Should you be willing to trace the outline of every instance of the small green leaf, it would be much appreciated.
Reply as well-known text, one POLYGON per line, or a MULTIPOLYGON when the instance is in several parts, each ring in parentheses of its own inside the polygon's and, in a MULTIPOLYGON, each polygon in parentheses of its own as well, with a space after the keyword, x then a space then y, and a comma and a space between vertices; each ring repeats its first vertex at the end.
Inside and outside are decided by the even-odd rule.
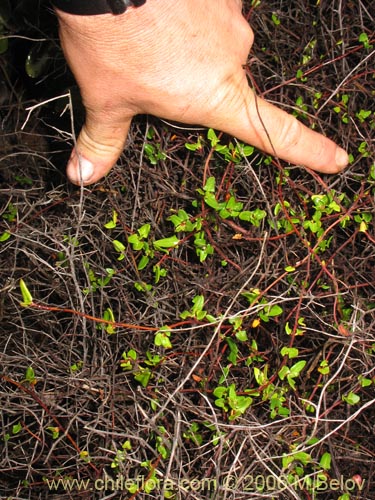
POLYGON ((3 39, 0 34, 0 55, 4 53, 8 50, 8 38, 4 37, 3 39))
POLYGON ((158 250, 164 250, 175 247, 180 243, 180 241, 175 234, 173 236, 153 241, 154 248, 158 250))
POLYGON ((204 305, 204 296, 202 295, 196 295, 193 299, 192 301, 194 305, 193 309, 192 309, 195 313, 202 310, 204 305))
POLYGON ((275 12, 273 12, 271 17, 273 22, 275 25, 276 26, 280 25, 281 21, 280 20, 275 12))
POLYGON ((203 188, 206 193, 214 193, 215 191, 215 187, 216 181, 215 177, 209 177, 206 182, 203 188))
POLYGON ((284 380, 286 376, 290 373, 289 367, 285 365, 280 369, 278 376, 279 375, 280 380, 284 380))
POLYGON ((312 461, 311 457, 308 453, 304 452, 299 452, 288 455, 284 455, 282 461, 282 465, 285 470, 288 466, 294 462, 299 462, 303 465, 306 465, 312 461))
POLYGON ((319 465, 325 470, 330 470, 331 466, 331 454, 327 452, 325 453, 324 453, 320 460, 319 465))
POLYGON ((143 270, 147 265, 149 261, 149 257, 145 255, 143 255, 138 264, 137 269, 139 270, 143 270))
MULTIPOLYGON (((112 309, 110 308, 108 308, 104 311, 103 318, 107 323, 107 321, 112 322, 114 323, 115 321, 114 315, 112 309)), ((116 328, 114 325, 106 323, 104 326, 105 326, 105 329, 108 334, 112 334, 116 333, 115 328, 116 328)))
POLYGON ((33 368, 30 366, 26 368, 25 374, 25 378, 22 382, 26 382, 33 386, 35 386, 37 382, 33 368))
POLYGON ((372 385, 372 380, 368 378, 366 378, 360 375, 358 378, 358 379, 360 383, 361 387, 365 388, 366 387, 370 387, 368 386, 372 385))
POLYGON ((12 433, 13 435, 17 434, 22 430, 22 426, 21 423, 17 423, 12 426, 12 433))
POLYGON ((0 242, 4 242, 7 241, 10 237, 11 235, 12 234, 7 231, 3 232, 0 236, 0 242))
POLYGON ((217 136, 215 132, 212 128, 210 128, 207 133, 207 137, 210 141, 212 147, 215 147, 220 141, 217 136))
POLYGON ((338 496, 338 500, 350 500, 351 498, 350 494, 348 493, 346 493, 344 494, 339 497, 338 496))
POLYGON ((147 223, 148 224, 145 224, 138 229, 138 233, 139 235, 142 239, 146 239, 147 238, 149 234, 151 229, 151 225, 147 223))
POLYGON ((142 368, 141 370, 134 375, 134 379, 138 382, 144 387, 146 387, 147 386, 152 374, 149 368, 142 368))
POLYGON ((161 266, 157 264, 153 266, 153 270, 155 278, 154 279, 156 284, 158 283, 161 277, 165 277, 167 274, 167 269, 159 267, 161 266))
POLYGON ((202 144, 199 140, 196 144, 185 143, 185 148, 192 151, 196 151, 202 148, 202 144))
POLYGON ((291 266, 286 266, 285 269, 286 272, 290 273, 295 271, 296 269, 295 267, 291 266))
POLYGON ((170 329, 167 327, 162 327, 156 334, 154 340, 154 344, 159 347, 164 347, 162 348, 169 349, 173 347, 169 338, 171 334, 170 329))
POLYGON ((263 385, 266 381, 267 383, 267 376, 265 373, 265 371, 261 371, 258 367, 254 367, 253 370, 255 379, 259 386, 263 385))
POLYGON ((219 386, 215 388, 213 392, 214 396, 220 399, 223 398, 224 394, 226 394, 227 390, 227 388, 222 386, 219 386))
POLYGON ((50 426, 46 428, 46 429, 51 432, 52 435, 52 439, 57 439, 59 436, 59 429, 58 427, 54 427, 50 426))
POLYGON ((293 365, 290 370, 290 374, 293 378, 294 377, 298 376, 305 366, 306 365, 306 361, 302 360, 304 361, 300 361, 293 365))
POLYGON ((330 372, 330 368, 327 360, 325 359, 323 360, 322 360, 318 368, 318 372, 322 374, 323 375, 328 375, 330 372))
POLYGON ((223 209, 223 204, 216 200, 215 194, 210 192, 207 192, 204 197, 204 200, 207 205, 217 211, 223 209))
POLYGON ((25 63, 25 70, 27 74, 30 78, 38 78, 46 71, 52 60, 51 55, 53 48, 52 44, 43 42, 39 42, 32 46, 27 56, 25 63))
POLYGON ((118 240, 113 240, 112 243, 114 247, 114 248, 117 252, 121 253, 125 251, 125 245, 121 242, 118 240))
POLYGON ((280 352, 282 356, 287 356, 291 359, 298 357, 299 351, 297 348, 290 347, 283 347, 280 352))
POLYGON ((133 250, 138 251, 143 249, 146 244, 145 242, 141 241, 141 240, 138 234, 134 233, 136 234, 133 234, 128 237, 128 241, 132 246, 133 250))
POLYGON ((283 310, 279 305, 274 305, 267 309, 266 308, 266 312, 265 312, 267 316, 272 317, 278 316, 282 314, 283 310))
POLYGON ((114 210, 113 211, 112 220, 111 220, 103 226, 108 229, 112 229, 116 227, 118 217, 118 213, 114 210))
POLYGON ((248 340, 247 332, 244 330, 238 330, 235 335, 238 340, 242 342, 244 342, 248 340))
POLYGON ((22 278, 20 280, 20 288, 23 300, 20 304, 22 305, 20 306, 26 307, 30 306, 33 302, 33 298, 26 284, 22 278))
POLYGON ((342 396, 342 400, 353 406, 354 405, 360 402, 360 397, 356 394, 352 392, 351 392, 346 395, 344 395, 342 396))

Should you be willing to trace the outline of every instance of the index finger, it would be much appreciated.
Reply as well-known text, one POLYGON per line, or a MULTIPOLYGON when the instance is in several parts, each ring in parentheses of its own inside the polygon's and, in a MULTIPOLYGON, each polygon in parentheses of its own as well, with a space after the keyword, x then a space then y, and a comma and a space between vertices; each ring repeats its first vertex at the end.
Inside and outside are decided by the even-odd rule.
POLYGON ((214 121, 220 122, 215 127, 228 133, 247 143, 257 147, 265 152, 294 164, 304 166, 325 173, 337 173, 347 166, 349 158, 345 150, 330 139, 304 125, 293 116, 263 99, 255 95, 248 85, 246 80, 246 84, 234 85, 230 92, 226 92, 227 98, 222 107, 218 112, 214 121))

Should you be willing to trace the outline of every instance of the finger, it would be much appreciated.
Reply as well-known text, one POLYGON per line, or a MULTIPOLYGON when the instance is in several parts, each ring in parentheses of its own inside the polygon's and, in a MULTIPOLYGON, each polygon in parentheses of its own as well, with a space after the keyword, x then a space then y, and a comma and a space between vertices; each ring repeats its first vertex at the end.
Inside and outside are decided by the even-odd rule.
POLYGON ((296 165, 301 165, 325 173, 337 173, 347 166, 349 159, 347 153, 330 139, 312 130, 301 123, 293 116, 255 95, 248 85, 246 79, 242 78, 238 84, 232 84, 222 105, 217 110, 215 127, 228 133, 249 144, 253 145, 266 152, 296 165))
POLYGON ((118 159, 122 152, 125 144, 131 121, 131 117, 119 120, 110 115, 103 117, 103 113, 95 113, 89 112, 86 117, 86 121, 80 133, 67 166, 67 173, 68 177, 73 184, 84 185, 91 184, 99 180, 107 174, 118 159))

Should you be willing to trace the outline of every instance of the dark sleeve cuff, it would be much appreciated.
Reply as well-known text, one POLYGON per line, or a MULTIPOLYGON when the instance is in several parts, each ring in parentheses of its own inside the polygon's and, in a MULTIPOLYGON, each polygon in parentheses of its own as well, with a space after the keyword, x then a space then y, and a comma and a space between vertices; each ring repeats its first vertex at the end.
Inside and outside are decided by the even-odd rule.
POLYGON ((110 13, 115 15, 124 13, 129 6, 138 7, 144 4, 147 0, 51 0, 54 7, 71 14, 80 15, 97 15, 110 13))

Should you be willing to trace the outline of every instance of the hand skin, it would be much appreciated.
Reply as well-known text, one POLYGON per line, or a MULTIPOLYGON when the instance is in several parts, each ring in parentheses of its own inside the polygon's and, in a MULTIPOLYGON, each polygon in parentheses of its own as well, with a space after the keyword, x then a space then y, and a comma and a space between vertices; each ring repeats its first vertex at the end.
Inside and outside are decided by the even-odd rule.
POLYGON ((348 154, 328 138, 306 127, 290 115, 255 95, 249 86, 243 66, 246 62, 254 38, 252 30, 241 14, 241 0, 149 0, 140 8, 130 8, 122 15, 77 16, 58 11, 61 43, 67 60, 80 88, 86 111, 86 121, 81 131, 67 168, 68 177, 73 183, 86 185, 97 181, 110 171, 123 150, 132 118, 138 114, 151 114, 165 119, 187 124, 201 125, 223 131, 268 153, 297 165, 302 165, 324 173, 337 173, 348 164, 348 154))

